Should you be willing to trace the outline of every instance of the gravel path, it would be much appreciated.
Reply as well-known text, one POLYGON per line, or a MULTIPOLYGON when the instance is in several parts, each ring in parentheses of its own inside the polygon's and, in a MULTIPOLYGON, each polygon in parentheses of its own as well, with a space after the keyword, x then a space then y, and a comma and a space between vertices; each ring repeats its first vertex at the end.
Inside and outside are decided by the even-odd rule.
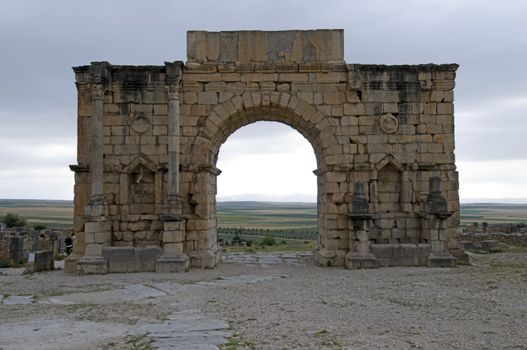
POLYGON ((224 264, 213 270, 196 270, 183 274, 159 274, 147 273, 86 276, 65 275, 62 271, 58 271, 21 276, 16 270, 0 270, 0 349, 139 349, 143 348, 192 349, 332 349, 527 349, 527 254, 509 252, 487 255, 472 255, 473 266, 448 269, 410 268, 384 268, 373 270, 351 270, 315 267, 310 255, 280 254, 228 255, 224 264))

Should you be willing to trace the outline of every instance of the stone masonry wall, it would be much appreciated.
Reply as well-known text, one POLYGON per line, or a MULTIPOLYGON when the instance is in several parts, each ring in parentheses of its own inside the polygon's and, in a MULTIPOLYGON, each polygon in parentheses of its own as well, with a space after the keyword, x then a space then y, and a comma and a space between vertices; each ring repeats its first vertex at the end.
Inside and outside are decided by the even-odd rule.
MULTIPOLYGON (((246 33, 224 35, 199 32, 189 32, 188 62, 181 66, 179 105, 181 117, 179 131, 179 189, 182 200, 185 232, 180 244, 195 266, 201 266, 204 257, 217 256, 215 201, 217 169, 216 162, 220 147, 233 132, 245 125, 262 120, 282 122, 298 130, 311 144, 317 159, 319 244, 317 256, 341 267, 352 243, 350 237, 351 224, 348 216, 355 181, 364 182, 370 211, 374 216, 368 238, 376 244, 427 243, 431 239, 429 223, 423 216, 431 176, 440 177, 449 216, 439 239, 449 248, 458 248, 456 229, 459 223, 458 180, 454 156, 453 89, 457 65, 410 65, 394 66, 346 64, 343 59, 342 31, 328 34, 337 43, 333 51, 317 50, 321 38, 313 39, 308 35, 326 35, 317 33, 293 37, 293 45, 276 51, 276 44, 288 36, 255 33, 266 37, 263 46, 247 47, 246 33), (224 40, 235 42, 236 52, 224 52, 224 40), (263 54, 279 51, 283 54, 270 57, 263 54), (234 61, 221 61, 227 55, 234 61)), ((163 246, 163 215, 168 179, 168 128, 167 66, 107 66, 109 79, 105 84, 103 103, 104 189, 111 240, 106 243, 112 246, 163 246)), ((93 74, 89 66, 75 67, 78 95, 78 164, 71 167, 76 173, 75 196, 75 254, 83 256, 84 209, 90 199, 90 120, 94 109, 91 94, 93 74)))

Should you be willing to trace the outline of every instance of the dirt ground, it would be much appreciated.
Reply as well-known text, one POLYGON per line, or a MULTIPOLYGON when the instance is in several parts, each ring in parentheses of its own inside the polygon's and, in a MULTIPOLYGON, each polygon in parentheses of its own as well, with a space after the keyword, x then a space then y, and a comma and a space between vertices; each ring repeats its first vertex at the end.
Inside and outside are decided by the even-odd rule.
POLYGON ((316 267, 310 256, 294 255, 278 257, 272 254, 231 258, 214 270, 195 270, 181 274, 164 274, 146 273, 85 276, 68 275, 60 271, 21 275, 19 269, 0 269, 0 350, 15 349, 214 349, 218 347, 225 349, 527 349, 527 253, 518 250, 486 255, 471 255, 472 266, 433 269, 421 267, 382 268, 373 270, 351 270, 316 267))

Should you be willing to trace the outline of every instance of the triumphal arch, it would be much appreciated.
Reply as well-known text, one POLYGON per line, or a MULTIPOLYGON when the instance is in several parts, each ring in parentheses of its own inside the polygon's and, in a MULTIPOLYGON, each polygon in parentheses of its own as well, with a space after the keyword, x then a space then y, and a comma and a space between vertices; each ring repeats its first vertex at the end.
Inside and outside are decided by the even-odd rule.
POLYGON ((464 259, 455 232, 459 222, 458 178, 454 158, 453 92, 457 64, 381 65, 348 64, 344 60, 343 30, 309 30, 305 31, 240 31, 218 32, 191 31, 187 33, 187 62, 176 61, 157 66, 126 66, 100 62, 74 68, 78 93, 78 164, 69 167, 75 172, 74 251, 66 262, 66 271, 82 273, 149 271, 168 272, 185 271, 192 267, 212 268, 220 262, 220 250, 217 242, 216 181, 221 172, 215 165, 220 147, 235 130, 257 121, 277 121, 293 127, 311 143, 317 160, 318 196, 318 244, 314 256, 319 265, 355 268, 403 265, 453 266, 464 259))

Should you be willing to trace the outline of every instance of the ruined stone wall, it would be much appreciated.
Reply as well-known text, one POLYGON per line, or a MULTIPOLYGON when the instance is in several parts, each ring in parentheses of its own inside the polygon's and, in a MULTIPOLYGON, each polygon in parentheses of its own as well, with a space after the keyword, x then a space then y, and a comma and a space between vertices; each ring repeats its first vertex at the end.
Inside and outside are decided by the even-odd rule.
POLYGON ((21 264, 27 262, 28 250, 28 235, 15 235, 7 234, 0 239, 0 262, 4 264, 21 264))
POLYGON ((495 240, 509 245, 518 246, 527 246, 527 233, 506 233, 502 232, 482 233, 473 233, 465 232, 459 236, 460 241, 476 242, 480 242, 488 240, 495 240))
POLYGON ((342 31, 294 31, 290 32, 188 32, 188 63, 168 63, 164 66, 113 66, 107 63, 99 63, 75 68, 79 100, 78 114, 79 164, 71 168, 76 172, 75 209, 76 255, 84 255, 86 220, 83 216, 90 199, 91 121, 94 111, 93 80, 104 87, 102 120, 104 167, 103 191, 106 211, 104 217, 106 235, 89 235, 90 242, 111 246, 163 246, 168 242, 187 254, 194 266, 213 267, 218 261, 218 246, 216 240, 216 178, 221 172, 216 167, 217 156, 221 146, 231 134, 244 125, 263 120, 282 122, 296 129, 311 143, 317 160, 319 245, 316 258, 323 264, 342 266, 353 244, 352 226, 348 215, 355 181, 364 183, 370 212, 373 217, 368 239, 377 244, 429 243, 432 225, 425 215, 430 177, 440 177, 448 216, 436 238, 453 250, 458 247, 455 229, 459 222, 458 182, 454 159, 453 89, 457 65, 413 65, 393 66, 346 64, 343 59, 342 31), (179 159, 178 192, 182 202, 183 232, 163 235, 169 178, 170 130, 169 109, 175 97, 179 107, 178 150, 179 159), (181 71, 174 79, 173 66, 181 67, 181 71), (177 96, 170 95, 173 87, 177 88, 177 96))

